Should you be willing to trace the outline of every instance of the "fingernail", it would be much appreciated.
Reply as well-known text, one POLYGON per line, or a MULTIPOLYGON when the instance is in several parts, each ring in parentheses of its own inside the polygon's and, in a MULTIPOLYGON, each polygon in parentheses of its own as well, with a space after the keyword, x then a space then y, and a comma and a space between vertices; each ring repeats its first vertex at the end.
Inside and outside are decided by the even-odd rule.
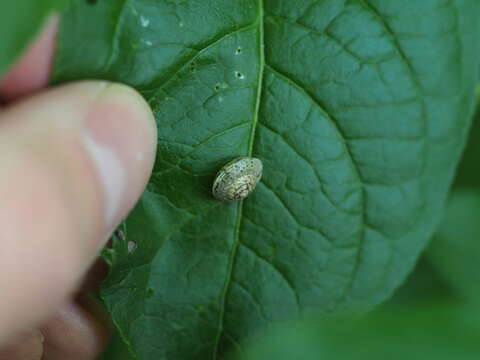
POLYGON ((106 232, 112 231, 133 206, 143 191, 151 171, 153 164, 156 145, 156 126, 151 110, 143 98, 134 90, 126 86, 118 84, 107 85, 100 93, 87 118, 85 130, 83 138, 85 146, 95 168, 104 198, 106 232))

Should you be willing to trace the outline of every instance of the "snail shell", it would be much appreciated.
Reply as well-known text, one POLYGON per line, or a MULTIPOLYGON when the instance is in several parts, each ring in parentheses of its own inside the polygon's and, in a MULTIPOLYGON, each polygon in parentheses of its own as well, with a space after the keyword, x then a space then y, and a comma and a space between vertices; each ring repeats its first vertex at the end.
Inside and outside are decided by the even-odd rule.
POLYGON ((250 157, 240 157, 233 160, 220 169, 216 176, 213 186, 212 192, 214 197, 220 200, 229 202, 242 200, 252 193, 261 178, 263 169, 262 163, 259 159, 250 157))

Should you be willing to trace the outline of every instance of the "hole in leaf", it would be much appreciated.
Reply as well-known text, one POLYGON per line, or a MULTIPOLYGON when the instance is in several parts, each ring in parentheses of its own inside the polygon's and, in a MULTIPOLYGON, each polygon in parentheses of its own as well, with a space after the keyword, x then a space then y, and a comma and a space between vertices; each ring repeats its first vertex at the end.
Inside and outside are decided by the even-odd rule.
POLYGON ((222 90, 225 90, 229 88, 229 85, 226 83, 217 83, 214 88, 216 92, 218 92, 222 90))
POLYGON ((128 241, 127 246, 128 253, 131 253, 135 251, 137 247, 137 244, 133 241, 128 241))
POLYGON ((241 73, 237 71, 235 71, 235 74, 236 78, 241 80, 245 78, 245 76, 241 73))
POLYGON ((142 27, 148 27, 150 23, 150 20, 143 16, 140 16, 140 22, 142 27))

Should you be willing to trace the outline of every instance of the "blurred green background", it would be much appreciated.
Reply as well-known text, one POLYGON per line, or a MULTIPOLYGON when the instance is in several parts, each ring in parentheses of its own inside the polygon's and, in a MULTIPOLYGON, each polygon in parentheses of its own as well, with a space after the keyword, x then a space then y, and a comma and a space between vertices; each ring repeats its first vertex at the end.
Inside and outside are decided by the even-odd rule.
MULTIPOLYGON (((347 317, 331 319, 310 318, 272 330, 264 336, 246 343, 241 354, 233 354, 231 358, 254 360, 275 360, 362 359, 375 360, 379 359, 460 360, 480 359, 480 165, 480 107, 477 107, 468 143, 447 204, 444 217, 436 234, 418 262, 416 267, 404 284, 390 300, 372 312, 360 317, 347 317)), ((116 333, 101 360, 134 360, 116 333)))

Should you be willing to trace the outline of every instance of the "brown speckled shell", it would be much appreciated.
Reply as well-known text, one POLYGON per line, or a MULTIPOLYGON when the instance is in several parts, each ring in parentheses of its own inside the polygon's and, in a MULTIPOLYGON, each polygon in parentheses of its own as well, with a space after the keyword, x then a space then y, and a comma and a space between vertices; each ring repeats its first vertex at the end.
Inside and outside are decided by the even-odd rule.
POLYGON ((252 193, 260 179, 261 179, 263 168, 262 162, 258 159, 249 157, 240 157, 230 162, 220 169, 215 179, 212 190, 213 196, 219 200, 231 202, 242 200, 252 193))

